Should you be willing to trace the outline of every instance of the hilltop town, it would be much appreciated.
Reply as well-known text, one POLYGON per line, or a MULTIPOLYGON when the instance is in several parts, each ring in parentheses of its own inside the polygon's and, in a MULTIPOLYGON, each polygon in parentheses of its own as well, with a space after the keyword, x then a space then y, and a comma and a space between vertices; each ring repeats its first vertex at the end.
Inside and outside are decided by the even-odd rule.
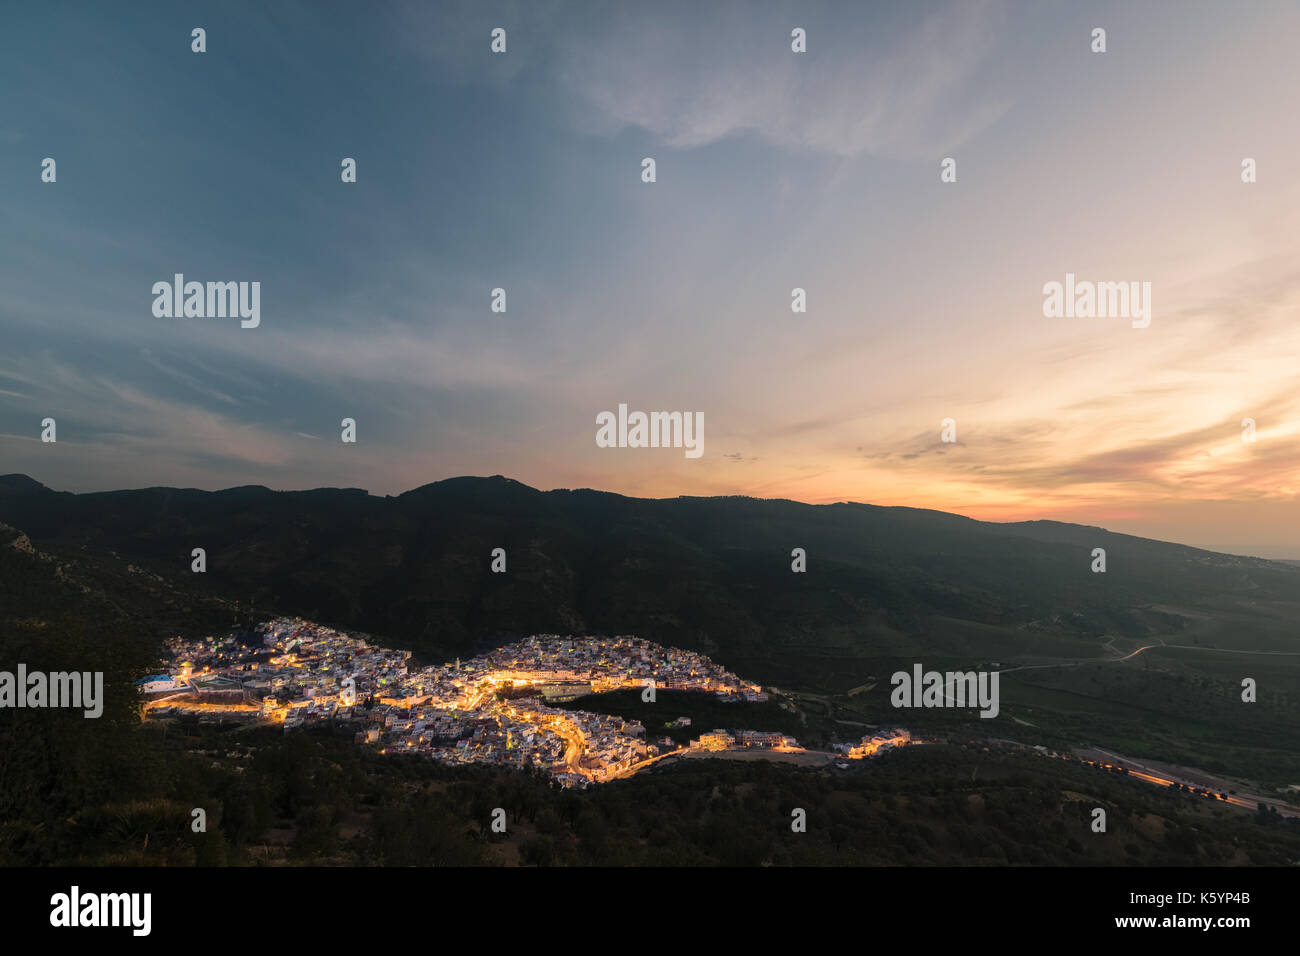
MULTIPOLYGON (((380 648, 361 638, 301 619, 279 618, 259 627, 252 640, 231 636, 169 641, 172 671, 142 681, 146 713, 154 719, 197 712, 201 721, 236 720, 281 723, 286 731, 316 724, 348 729, 359 743, 375 746, 385 753, 413 753, 452 763, 483 763, 515 768, 538 767, 564 786, 586 786, 629 774, 681 749, 669 736, 651 740, 643 724, 613 716, 550 706, 590 694, 637 687, 647 696, 660 689, 709 693, 725 701, 766 702, 769 694, 696 652, 664 646, 632 636, 590 637, 535 635, 471 659, 421 667, 413 666, 410 652, 380 648)), ((803 752, 796 739, 783 733, 717 729, 689 742, 688 750, 762 749, 788 753, 803 752)), ((837 748, 842 755, 858 759, 909 741, 907 731, 892 731, 837 748)), ((672 726, 689 725, 689 718, 679 718, 672 726)))

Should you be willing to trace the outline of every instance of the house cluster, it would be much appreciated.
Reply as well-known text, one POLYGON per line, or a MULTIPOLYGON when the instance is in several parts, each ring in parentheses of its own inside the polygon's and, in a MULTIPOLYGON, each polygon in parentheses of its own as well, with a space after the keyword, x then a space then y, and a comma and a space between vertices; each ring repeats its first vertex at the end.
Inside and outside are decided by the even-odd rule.
POLYGON ((699 738, 690 741, 689 748, 698 750, 718 751, 739 748, 749 748, 783 750, 798 750, 800 746, 795 738, 781 733, 746 730, 737 730, 715 729, 708 733, 701 734, 699 738))
POLYGON ((769 698, 760 686, 746 682, 700 653, 661 645, 634 636, 596 637, 563 637, 555 635, 536 635, 489 652, 484 659, 498 681, 527 685, 567 685, 577 693, 599 693, 626 688, 643 688, 652 684, 658 689, 680 690, 712 693, 722 699, 762 702, 769 698))
MULTIPOLYGON (((260 628, 260 642, 228 637, 169 642, 173 666, 169 675, 153 675, 146 686, 166 706, 149 711, 156 717, 197 708, 209 718, 262 719, 281 722, 286 730, 325 723, 387 753, 412 753, 454 763, 483 763, 548 771, 563 785, 585 785, 618 777, 677 745, 670 738, 648 743, 644 725, 620 717, 554 708, 548 704, 584 694, 650 686, 711 693, 723 700, 765 701, 768 695, 702 655, 629 636, 589 637, 532 636, 470 660, 413 668, 410 653, 377 647, 358 637, 298 618, 272 620, 260 628)), ((724 734, 728 746, 768 747, 795 746, 792 738, 749 731, 724 734)), ((689 718, 679 718, 672 726, 689 726, 689 718)))
POLYGON ((891 749, 910 745, 912 737, 907 729, 891 729, 868 736, 864 736, 858 744, 835 744, 835 750, 853 759, 860 759, 872 757, 891 749))

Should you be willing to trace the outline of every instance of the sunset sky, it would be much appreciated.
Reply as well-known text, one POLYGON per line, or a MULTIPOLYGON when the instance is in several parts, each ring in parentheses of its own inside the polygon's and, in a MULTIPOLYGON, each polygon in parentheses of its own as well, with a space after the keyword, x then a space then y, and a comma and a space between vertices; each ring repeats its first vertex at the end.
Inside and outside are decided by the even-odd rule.
POLYGON ((0 42, 0 223, 0 467, 73 492, 147 486, 361 487, 385 495, 451 476, 504 474, 539 488, 590 487, 641 496, 733 494, 927 507, 993 520, 1057 518, 1224 551, 1300 559, 1300 80, 1300 4, 1285 2, 963 3, 808 3, 126 4, 71 16, 35 3, 10 12, 0 42), (192 280, 261 282, 261 321, 155 318, 150 287, 180 271, 192 280), (1124 318, 1044 318, 1043 285, 1065 278, 1152 283, 1153 321, 1141 330, 1124 318), (704 413, 704 451, 597 448, 596 415, 619 407, 704 413), (339 441, 341 418, 357 419, 358 444, 339 441), (341 158, 357 158, 358 182, 340 183, 341 158), (791 313, 791 288, 807 289, 808 313, 791 313), (492 55, 489 32, 507 29, 508 52, 492 55), (957 159, 957 183, 940 183, 942 158, 957 159), (807 29, 808 53, 791 53, 792 28, 807 29), (489 311, 492 288, 507 289, 508 312, 489 311), (58 443, 39 441, 44 417, 57 419, 58 443), (1107 29, 1107 53, 1090 52, 1092 28, 1107 29), (57 159, 57 183, 40 182, 42 158, 57 159), (207 29, 207 53, 190 52, 194 26, 207 29), (1257 160, 1258 183, 1241 182, 1242 158, 1257 160), (656 158, 657 183, 641 182, 642 157, 656 158), (959 441, 940 442, 941 420, 951 417, 959 441), (1245 417, 1258 423, 1255 443, 1241 441, 1245 417))

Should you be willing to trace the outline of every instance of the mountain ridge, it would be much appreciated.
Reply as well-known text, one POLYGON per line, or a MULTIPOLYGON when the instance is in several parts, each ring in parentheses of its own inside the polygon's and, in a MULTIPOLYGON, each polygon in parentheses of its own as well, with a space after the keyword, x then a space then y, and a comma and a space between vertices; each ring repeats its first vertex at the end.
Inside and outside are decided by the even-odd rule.
POLYGON ((687 502, 758 502, 770 504, 784 504, 812 509, 859 508, 882 512, 921 516, 936 516, 943 520, 963 522, 1006 533, 1022 530, 1029 537, 1040 537, 1027 532, 1040 529, 1068 529, 1110 535, 1203 553, 1271 564, 1290 565, 1300 563, 1300 559, 1273 559, 1197 547, 1193 545, 1113 531, 1100 526, 1046 519, 1031 519, 1008 522, 991 521, 937 509, 856 501, 814 503, 785 498, 764 498, 746 495, 678 496, 658 498, 640 497, 594 488, 558 488, 542 490, 507 476, 455 476, 426 483, 393 495, 374 495, 364 488, 325 486, 300 489, 273 489, 263 485, 245 485, 213 490, 164 486, 87 492, 56 491, 24 473, 0 475, 0 496, 36 495, 47 494, 79 497, 164 492, 195 495, 226 496, 254 493, 272 496, 319 495, 337 493, 363 497, 374 502, 417 499, 439 493, 496 487, 538 496, 567 495, 588 495, 639 503, 687 502))
POLYGON ((991 523, 943 512, 852 503, 815 504, 743 497, 634 498, 590 489, 541 491, 504 476, 446 478, 395 496, 377 497, 357 488, 275 492, 258 485, 218 491, 158 488, 82 494, 50 491, 28 476, 0 477, 0 520, 22 530, 40 552, 132 563, 198 595, 364 630, 433 658, 463 656, 530 633, 636 633, 661 643, 713 653, 759 680, 863 683, 883 657, 1017 658, 1094 656, 1103 640, 1183 642, 1186 629, 1200 617, 1226 621, 1300 604, 1300 567, 1056 522, 991 523), (1095 546, 1107 549, 1107 573, 1091 573, 1095 546), (193 548, 205 550, 206 572, 190 572, 193 548), (805 549, 806 571, 793 571, 795 548, 805 549), (492 571, 497 548, 505 551, 506 572, 492 571))

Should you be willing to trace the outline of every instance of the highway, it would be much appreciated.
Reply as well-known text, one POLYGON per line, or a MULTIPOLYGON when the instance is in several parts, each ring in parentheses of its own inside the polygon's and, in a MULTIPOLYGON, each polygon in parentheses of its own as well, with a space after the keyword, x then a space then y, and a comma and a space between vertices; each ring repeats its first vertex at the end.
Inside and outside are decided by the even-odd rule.
MULTIPOLYGON (((1252 795, 1229 794, 1220 781, 1218 786, 1211 786, 1182 778, 1099 748, 1081 751, 1077 759, 1083 763, 1108 770, 1117 769, 1127 770, 1128 775, 1152 784, 1169 787, 1181 784, 1207 799, 1226 803, 1246 810, 1257 811, 1260 802, 1277 808, 1279 815, 1286 817, 1300 816, 1298 812, 1274 799, 1252 795), (1112 761, 1090 759, 1082 754, 1095 752, 1103 755, 1112 761)), ((1057 754, 1059 759, 1071 759, 1067 756, 1057 754)))
MULTIPOLYGON (((1130 660, 1149 650, 1158 648, 1266 656, 1300 656, 1300 652, 1269 651, 1210 647, 1198 645, 1176 645, 1161 641, 1155 644, 1145 645, 1123 656, 1106 658, 1089 658, 1057 661, 1052 663, 1029 664, 1003 669, 998 673, 1008 674, 1024 670, 1057 667, 1071 667, 1092 664, 1119 663, 1130 660)), ((1113 638, 1106 642, 1108 646, 1113 638)))

